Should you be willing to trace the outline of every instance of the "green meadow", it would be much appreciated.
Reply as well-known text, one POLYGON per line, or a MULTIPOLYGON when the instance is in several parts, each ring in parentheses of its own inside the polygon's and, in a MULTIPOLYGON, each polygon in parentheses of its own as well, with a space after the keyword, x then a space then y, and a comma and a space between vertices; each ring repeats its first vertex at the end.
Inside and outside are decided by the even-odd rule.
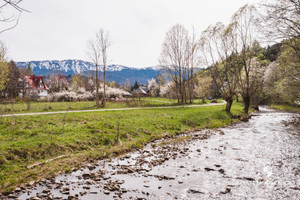
MULTIPOLYGON (((224 105, 213 105, 215 106, 168 108, 160 109, 159 108, 134 110, 91 112, 43 115, 23 116, 0 117, 0 192, 7 191, 15 187, 33 180, 50 177, 58 173, 67 172, 74 168, 80 167, 85 161, 110 156, 142 147, 149 142, 167 136, 172 136, 181 134, 187 131, 191 131, 206 128, 214 128, 223 127, 239 120, 231 118, 231 114, 224 111, 224 105), (42 162, 63 155, 65 157, 49 162, 42 162), (35 167, 29 167, 37 163, 43 163, 35 167)), ((243 106, 239 103, 234 103, 232 109, 232 114, 243 114, 243 106)), ((67 103, 56 103, 50 105, 57 105, 61 104, 61 110, 67 103)), ((71 106, 77 107, 76 102, 71 106)))

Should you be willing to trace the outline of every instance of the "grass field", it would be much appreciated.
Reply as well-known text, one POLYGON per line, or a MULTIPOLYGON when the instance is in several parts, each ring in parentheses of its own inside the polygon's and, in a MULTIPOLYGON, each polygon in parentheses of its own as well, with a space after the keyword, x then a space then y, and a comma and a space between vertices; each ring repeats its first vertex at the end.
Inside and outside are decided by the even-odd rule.
MULTIPOLYGON (((0 192, 9 190, 16 186, 29 181, 38 179, 42 177, 48 177, 60 172, 70 171, 72 167, 79 167, 83 161, 101 156, 105 156, 141 147, 146 143, 152 140, 158 139, 167 135, 173 135, 201 128, 215 128, 225 126, 232 122, 238 121, 235 119, 231 119, 231 114, 224 112, 224 105, 218 106, 183 108, 178 108, 158 109, 96 112, 76 113, 30 116, 8 117, 0 117, 0 192), (49 162, 39 166, 28 169, 29 166, 61 155, 67 156, 57 161, 49 162)), ((232 114, 242 114, 242 105, 235 103, 232 108, 232 114)), ((63 108, 64 103, 61 103, 63 108)))
MULTIPOLYGON (((0 104, 0 114, 21 113, 45 112, 52 111, 75 110, 86 110, 99 109, 103 109, 103 108, 95 106, 95 101, 83 101, 81 102, 31 102, 30 106, 30 110, 27 109, 27 104, 24 102, 19 102, 12 104, 0 104)), ((125 101, 115 102, 107 102, 105 109, 106 108, 115 108, 136 107, 141 107, 164 106, 168 106, 177 105, 177 100, 170 99, 166 98, 150 97, 143 97, 139 99, 137 98, 130 99, 125 101)), ((202 104, 200 100, 196 99, 193 104, 202 104)))
MULTIPOLYGON (((18 102, 14 104, 0 104, 0 108, 4 114, 12 113, 16 113, 41 112, 53 111, 72 110, 84 110, 97 109, 97 108, 94 101, 83 101, 81 102, 31 102, 30 106, 30 110, 27 109, 27 106, 25 102, 18 102)), ((117 103, 108 102, 107 105, 108 108, 121 108, 126 107, 126 103, 123 102, 117 103)))

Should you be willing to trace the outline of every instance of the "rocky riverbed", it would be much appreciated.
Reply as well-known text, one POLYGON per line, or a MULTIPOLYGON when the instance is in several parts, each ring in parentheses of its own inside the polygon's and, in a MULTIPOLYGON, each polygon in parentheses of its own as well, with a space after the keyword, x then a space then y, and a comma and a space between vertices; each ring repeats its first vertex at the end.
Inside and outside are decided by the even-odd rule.
POLYGON ((184 135, 187 139, 183 141, 174 142, 174 138, 165 139, 149 144, 143 149, 111 159, 97 161, 87 164, 83 169, 75 170, 69 174, 64 174, 48 180, 43 180, 38 183, 30 182, 26 188, 18 188, 12 193, 0 196, 0 199, 84 199, 88 200, 99 199, 300 199, 300 141, 299 114, 274 111, 263 107, 260 112, 255 113, 249 121, 240 123, 229 127, 216 130, 205 130, 184 135))

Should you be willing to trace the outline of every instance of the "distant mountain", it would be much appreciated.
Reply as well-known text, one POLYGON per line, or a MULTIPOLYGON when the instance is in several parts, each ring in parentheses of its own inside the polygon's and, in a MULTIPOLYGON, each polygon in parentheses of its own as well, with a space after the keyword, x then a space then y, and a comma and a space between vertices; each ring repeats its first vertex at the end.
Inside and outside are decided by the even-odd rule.
MULTIPOLYGON (((67 76, 80 73, 84 75, 87 75, 91 73, 95 73, 95 66, 90 62, 80 60, 71 59, 65 60, 60 61, 56 60, 36 61, 30 61, 34 74, 43 76, 48 75, 54 73, 63 75, 67 76)), ((155 77, 160 74, 161 68, 158 66, 143 68, 136 68, 128 67, 121 65, 109 65, 106 70, 106 79, 109 81, 115 81, 123 85, 128 78, 133 85, 136 80, 141 84, 145 84, 148 80, 155 77)), ((29 62, 16 62, 17 66, 20 68, 26 68, 29 62)))

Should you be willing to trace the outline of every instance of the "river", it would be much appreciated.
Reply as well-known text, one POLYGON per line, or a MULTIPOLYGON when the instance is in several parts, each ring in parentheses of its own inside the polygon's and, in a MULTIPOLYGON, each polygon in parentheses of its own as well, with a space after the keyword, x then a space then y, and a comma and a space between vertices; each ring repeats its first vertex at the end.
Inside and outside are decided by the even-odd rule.
POLYGON ((97 161, 69 174, 64 174, 49 180, 44 180, 40 183, 18 193, 18 199, 73 199, 84 199, 88 200, 105 199, 296 199, 300 199, 300 149, 299 114, 276 111, 263 107, 260 112, 256 112, 248 122, 242 122, 228 127, 215 130, 205 130, 186 134, 188 139, 178 142, 171 142, 174 138, 157 141, 148 145, 142 149, 116 158, 97 161))

